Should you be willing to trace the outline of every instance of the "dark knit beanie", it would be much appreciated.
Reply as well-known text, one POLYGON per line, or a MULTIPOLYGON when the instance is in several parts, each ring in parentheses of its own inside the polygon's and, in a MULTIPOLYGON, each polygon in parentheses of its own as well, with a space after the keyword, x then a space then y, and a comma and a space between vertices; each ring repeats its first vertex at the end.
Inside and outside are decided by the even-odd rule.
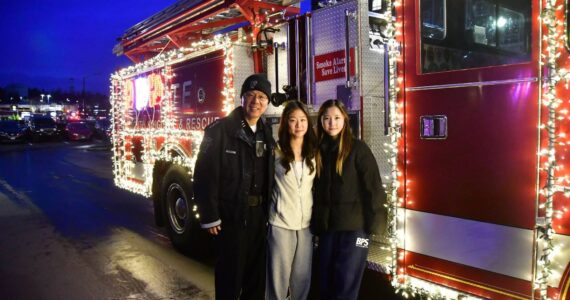
POLYGON ((244 82, 242 86, 241 91, 240 98, 247 92, 252 90, 256 90, 262 92, 266 95, 268 99, 271 97, 271 83, 269 82, 264 74, 253 74, 248 77, 244 82))

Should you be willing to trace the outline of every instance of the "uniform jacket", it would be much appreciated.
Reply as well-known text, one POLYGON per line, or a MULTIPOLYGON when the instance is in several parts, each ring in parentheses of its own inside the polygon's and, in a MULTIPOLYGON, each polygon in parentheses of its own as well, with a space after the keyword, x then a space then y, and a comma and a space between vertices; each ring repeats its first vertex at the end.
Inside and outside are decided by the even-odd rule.
POLYGON ((343 167, 342 178, 336 171, 336 159, 338 151, 338 142, 327 139, 321 146, 323 168, 319 177, 315 179, 315 191, 316 195, 313 208, 312 229, 315 234, 336 231, 344 231, 363 230, 369 234, 382 234, 386 227, 387 210, 385 206, 386 200, 386 194, 383 188, 376 160, 368 146, 360 140, 353 139, 353 146, 352 150, 344 162, 343 167))
MULTIPOLYGON (((242 122, 245 122, 243 108, 239 106, 226 117, 218 120, 206 128, 194 170, 194 194, 200 216, 201 224, 214 224, 220 220, 223 222, 242 223, 246 220, 246 213, 248 206, 247 199, 252 180, 255 152, 255 141, 249 137, 242 126, 242 122)), ((269 199, 269 195, 272 184, 275 142, 272 136, 271 126, 262 118, 257 123, 257 130, 264 130, 264 136, 266 143, 265 158, 267 159, 266 188, 263 192, 264 199, 269 199)))
MULTIPOLYGON (((310 226, 310 220, 312 212, 313 199, 312 190, 314 178, 316 174, 316 169, 311 174, 305 160, 303 161, 302 176, 299 184, 292 163, 289 172, 285 173, 286 169, 282 166, 280 152, 278 149, 275 156, 275 182, 269 208, 269 223, 275 226, 291 230, 300 230, 310 226)), ((314 159, 312 164, 315 165, 314 159)))

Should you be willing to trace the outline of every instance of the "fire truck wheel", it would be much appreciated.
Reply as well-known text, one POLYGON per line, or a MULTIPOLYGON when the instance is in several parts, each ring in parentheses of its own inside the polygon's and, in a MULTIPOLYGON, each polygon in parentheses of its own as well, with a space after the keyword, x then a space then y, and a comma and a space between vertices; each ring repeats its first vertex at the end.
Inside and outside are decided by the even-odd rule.
POLYGON ((164 211, 166 215, 168 233, 173 244, 178 249, 184 251, 189 251, 192 243, 192 230, 198 223, 192 212, 194 205, 192 198, 192 185, 187 171, 183 168, 173 164, 166 173, 162 186, 162 202, 164 206, 164 211))

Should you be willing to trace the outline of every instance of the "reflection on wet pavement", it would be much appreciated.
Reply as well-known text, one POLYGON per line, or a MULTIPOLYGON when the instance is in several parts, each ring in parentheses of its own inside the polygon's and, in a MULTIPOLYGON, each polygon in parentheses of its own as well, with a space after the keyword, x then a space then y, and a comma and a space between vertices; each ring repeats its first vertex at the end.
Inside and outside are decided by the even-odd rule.
POLYGON ((152 202, 147 199, 116 188, 111 177, 110 152, 96 151, 65 145, 30 149, 29 145, 22 145, 22 149, 12 151, 6 148, 0 151, 0 270, 0 292, 3 299, 128 299, 154 300, 163 299, 214 299, 214 276, 212 267, 198 262, 175 251, 162 231, 154 225, 152 202))

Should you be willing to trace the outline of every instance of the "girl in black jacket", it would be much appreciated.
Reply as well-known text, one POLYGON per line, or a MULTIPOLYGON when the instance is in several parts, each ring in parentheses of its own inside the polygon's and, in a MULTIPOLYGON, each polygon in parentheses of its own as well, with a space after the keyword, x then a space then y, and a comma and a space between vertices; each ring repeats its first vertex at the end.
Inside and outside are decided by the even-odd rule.
POLYGON ((317 136, 320 146, 317 156, 317 177, 315 181, 315 197, 313 209, 312 226, 313 232, 319 236, 319 274, 321 299, 357 299, 368 252, 370 234, 380 234, 384 230, 386 221, 386 197, 376 161, 369 147, 363 142, 354 138, 350 129, 349 118, 343 104, 337 100, 327 100, 321 107, 318 114, 317 136))

